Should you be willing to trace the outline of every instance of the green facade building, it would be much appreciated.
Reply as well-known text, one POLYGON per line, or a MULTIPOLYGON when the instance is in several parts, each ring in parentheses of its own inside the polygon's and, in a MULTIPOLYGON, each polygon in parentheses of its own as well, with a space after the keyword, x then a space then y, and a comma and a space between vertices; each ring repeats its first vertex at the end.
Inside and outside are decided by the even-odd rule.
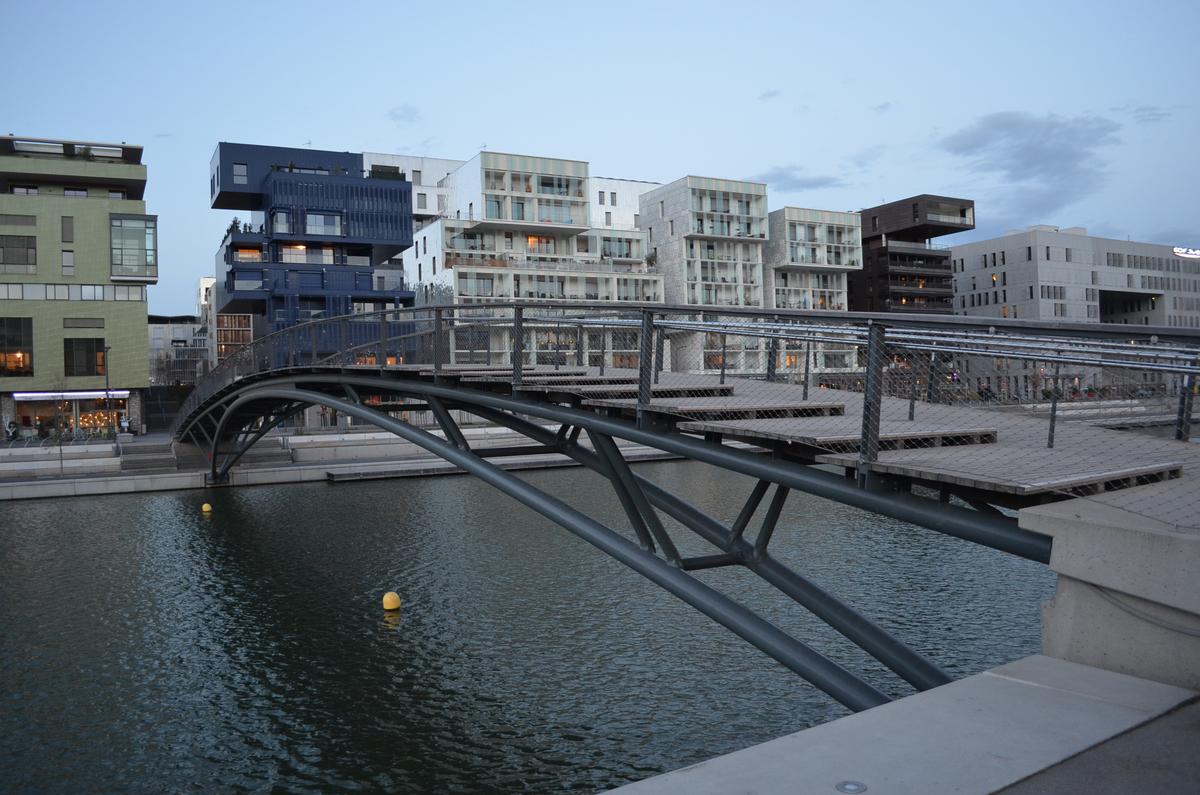
POLYGON ((146 288, 157 281, 157 217, 147 214, 143 198, 147 177, 140 146, 0 136, 0 428, 23 437, 69 432, 78 435, 110 432, 117 429, 142 430, 142 399, 149 382, 146 288))

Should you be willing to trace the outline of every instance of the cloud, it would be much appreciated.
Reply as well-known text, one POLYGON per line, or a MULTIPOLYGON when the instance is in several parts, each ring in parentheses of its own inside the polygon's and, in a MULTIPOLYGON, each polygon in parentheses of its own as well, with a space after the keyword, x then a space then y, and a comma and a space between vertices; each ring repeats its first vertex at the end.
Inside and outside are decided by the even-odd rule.
POLYGON ((1150 105, 1134 106, 1127 104, 1109 108, 1110 112, 1131 116, 1134 121, 1139 124, 1149 124, 1161 122, 1173 116, 1176 108, 1150 105))
POLYGON ((856 167, 861 169, 866 167, 880 158, 886 149, 886 145, 878 144, 861 150, 850 157, 850 162, 856 167))
POLYGON ((877 113, 884 113, 891 109, 892 105, 891 101, 886 101, 879 104, 872 106, 871 109, 877 113))
POLYGON ((777 89, 769 89, 757 96, 760 101, 767 101, 775 98, 781 95, 781 91, 777 89))
POLYGON ((173 132, 160 132, 156 133, 153 133, 152 137, 158 139, 162 139, 174 137, 175 133, 173 132))
POLYGON ((748 178, 752 181, 766 183, 776 189, 784 191, 801 191, 833 187, 840 187, 846 184, 841 178, 824 175, 806 175, 801 167, 793 166, 775 166, 762 173, 748 178))
POLYGON ((971 124, 941 139, 939 148, 968 161, 968 168, 976 173, 997 175, 1001 183, 1002 199, 1007 214, 1039 220, 1084 198, 1100 188, 1106 178, 1106 163, 1099 155, 1100 149, 1118 142, 1119 124, 1103 116, 1062 117, 1055 115, 1038 116, 1023 112, 1000 112, 983 116, 971 124))
POLYGON ((391 121, 400 126, 408 125, 417 122, 420 118, 420 114, 416 107, 410 104, 405 103, 393 107, 387 111, 388 117, 391 121))

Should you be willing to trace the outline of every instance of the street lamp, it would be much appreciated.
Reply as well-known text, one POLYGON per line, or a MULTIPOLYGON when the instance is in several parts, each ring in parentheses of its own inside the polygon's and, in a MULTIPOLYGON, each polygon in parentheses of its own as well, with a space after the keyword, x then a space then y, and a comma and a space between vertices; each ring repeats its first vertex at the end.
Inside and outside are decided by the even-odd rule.
POLYGON ((116 426, 115 415, 112 414, 109 381, 110 362, 109 355, 111 347, 105 344, 104 351, 105 396, 106 404, 106 412, 110 414, 112 430, 112 439, 116 442, 116 426))

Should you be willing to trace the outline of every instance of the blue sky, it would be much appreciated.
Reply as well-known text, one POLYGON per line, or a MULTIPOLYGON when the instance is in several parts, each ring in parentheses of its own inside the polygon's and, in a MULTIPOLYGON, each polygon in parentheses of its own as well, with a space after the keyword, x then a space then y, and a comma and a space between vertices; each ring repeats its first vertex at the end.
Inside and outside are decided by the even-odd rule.
POLYGON ((466 159, 484 146, 493 150, 588 160, 594 175, 669 181, 685 174, 765 180, 773 209, 787 205, 852 210, 926 191, 975 199, 979 229, 964 241, 1035 223, 1082 226, 1108 236, 1200 247, 1200 124, 1199 2, 1055 2, 901 3, 703 2, 493 3, 421 3, 5 3, 6 73, 0 92, 0 120, 15 135, 142 143, 149 169, 148 208, 160 216, 160 283, 149 291, 152 313, 193 312, 196 279, 213 271, 214 252, 232 213, 208 209, 208 164, 217 140, 357 151, 401 152, 466 159))

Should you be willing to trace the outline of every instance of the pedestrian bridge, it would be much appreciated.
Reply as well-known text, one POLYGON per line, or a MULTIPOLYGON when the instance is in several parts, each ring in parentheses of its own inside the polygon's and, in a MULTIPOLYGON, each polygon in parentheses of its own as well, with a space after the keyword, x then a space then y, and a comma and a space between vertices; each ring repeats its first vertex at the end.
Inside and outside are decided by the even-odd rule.
POLYGON ((693 573, 732 565, 751 572, 820 618, 919 692, 950 681, 937 664, 770 553, 772 539, 790 491, 799 490, 1043 563, 1051 560, 1052 537, 1022 525, 1022 510, 1082 503, 1172 532, 1200 530, 1200 446, 1189 443, 1196 375, 1200 372, 1200 335, 1141 326, 1039 323, 945 316, 773 311, 553 302, 429 307, 318 320, 264 337, 229 356, 195 389, 181 412, 174 435, 207 451, 212 483, 222 483, 243 454, 269 431, 312 406, 320 406, 395 434, 454 464, 557 523, 712 618, 851 709, 861 710, 887 702, 884 690, 784 632, 693 573), (633 470, 619 453, 619 439, 748 476, 756 482, 747 494, 728 494, 728 517, 709 516, 633 470), (572 507, 570 495, 545 493, 496 465, 496 459, 535 453, 558 453, 594 471, 618 495, 624 517, 590 517, 572 507), (527 444, 472 449, 459 426, 466 418, 497 424, 525 436, 527 444), (676 543, 680 533, 694 534, 711 549, 706 555, 682 555, 676 543))

